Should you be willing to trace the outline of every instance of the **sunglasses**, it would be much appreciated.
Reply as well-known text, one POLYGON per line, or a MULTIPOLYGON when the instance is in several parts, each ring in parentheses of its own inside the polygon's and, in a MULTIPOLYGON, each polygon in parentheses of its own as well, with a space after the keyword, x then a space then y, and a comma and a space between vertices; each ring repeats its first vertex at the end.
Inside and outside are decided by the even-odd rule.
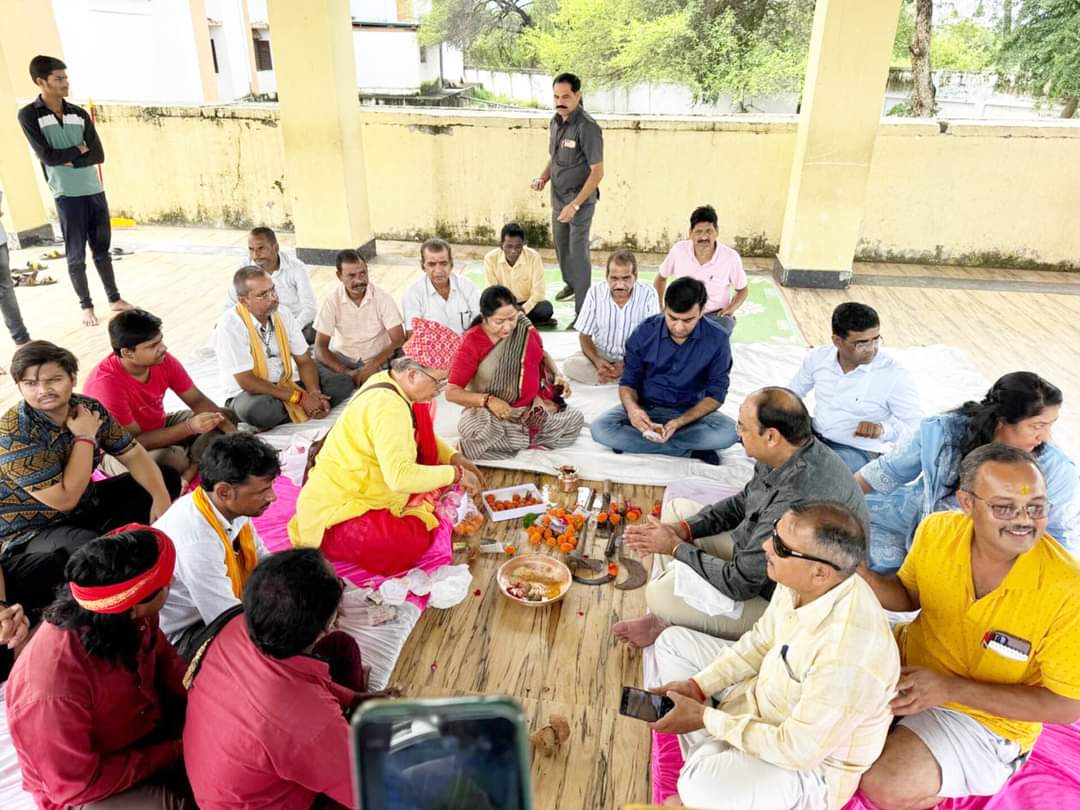
POLYGON ((785 543, 778 532, 778 526, 779 520, 773 522, 771 538, 776 555, 780 558, 793 558, 816 562, 827 565, 837 571, 842 571, 841 566, 829 560, 803 553, 793 549, 785 543))

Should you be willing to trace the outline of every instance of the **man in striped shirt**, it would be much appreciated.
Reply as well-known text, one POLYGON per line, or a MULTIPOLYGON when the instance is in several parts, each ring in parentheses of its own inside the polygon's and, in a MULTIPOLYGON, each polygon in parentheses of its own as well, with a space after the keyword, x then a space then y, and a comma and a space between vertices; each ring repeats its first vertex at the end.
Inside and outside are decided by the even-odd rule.
POLYGON ((626 340, 638 325, 648 317, 659 314, 659 301, 654 289, 638 280, 636 256, 626 249, 613 252, 608 260, 605 281, 594 284, 589 290, 576 322, 581 352, 567 359, 564 365, 564 372, 568 378, 591 385, 616 384, 622 374, 626 340))
POLYGON ((79 300, 84 326, 98 325, 86 276, 86 243, 90 244, 94 262, 113 312, 134 308, 122 299, 116 285, 111 256, 111 219, 98 167, 104 160, 104 151, 90 115, 82 108, 65 101, 69 88, 66 65, 58 58, 39 55, 30 61, 30 74, 40 91, 39 97, 19 110, 18 121, 31 147, 41 162, 49 188, 55 199, 58 217, 63 235, 69 275, 79 300))

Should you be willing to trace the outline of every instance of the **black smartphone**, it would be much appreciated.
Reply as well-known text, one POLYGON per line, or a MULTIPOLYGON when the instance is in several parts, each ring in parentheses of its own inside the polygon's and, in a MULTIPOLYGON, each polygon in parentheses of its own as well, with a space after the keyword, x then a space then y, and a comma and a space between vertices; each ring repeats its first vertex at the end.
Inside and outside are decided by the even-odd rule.
POLYGON ((674 702, 666 696, 657 695, 645 690, 631 687, 624 687, 622 693, 620 704, 620 714, 652 723, 658 720, 674 708, 674 702))
POLYGON ((477 810, 482 807, 503 810, 531 810, 530 765, 526 726, 520 705, 508 698, 465 697, 451 699, 373 700, 363 704, 352 717, 352 736, 358 803, 360 810, 477 810))

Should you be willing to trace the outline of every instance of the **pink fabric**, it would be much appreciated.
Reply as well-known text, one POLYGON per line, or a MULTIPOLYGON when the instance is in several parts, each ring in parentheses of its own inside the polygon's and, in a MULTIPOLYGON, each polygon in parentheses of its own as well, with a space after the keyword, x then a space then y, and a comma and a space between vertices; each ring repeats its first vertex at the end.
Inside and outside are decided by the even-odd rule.
POLYGON ((706 287, 708 297, 705 312, 713 312, 727 306, 730 300, 730 291, 733 286, 736 290, 746 288, 748 282, 740 256, 736 251, 718 242, 712 259, 704 265, 699 263, 694 253, 693 241, 684 239, 673 246, 659 268, 659 275, 666 278, 689 276, 702 282, 706 287))
MULTIPOLYGON (((1080 723, 1069 726, 1046 725, 1027 762, 996 796, 946 800, 938 805, 938 810, 1031 810, 1035 808, 1061 808, 1080 807, 1080 723)), ((678 775, 683 765, 683 758, 675 736, 654 733, 652 753, 652 804, 661 804, 667 797, 676 793, 678 775)), ((845 810, 876 810, 876 806, 858 794, 845 806, 845 810)))
MULTIPOLYGON (((277 499, 264 514, 252 521, 269 551, 284 551, 292 547, 287 533, 287 524, 295 513, 299 488, 284 476, 279 476, 273 485, 277 499)), ((452 548, 451 543, 452 525, 442 520, 435 530, 430 548, 418 561, 416 566, 429 573, 452 562, 452 548)), ((376 588, 388 578, 370 573, 353 564, 337 562, 333 564, 338 574, 360 587, 376 588)), ((420 597, 410 594, 408 600, 423 610, 427 605, 428 597, 420 597)))

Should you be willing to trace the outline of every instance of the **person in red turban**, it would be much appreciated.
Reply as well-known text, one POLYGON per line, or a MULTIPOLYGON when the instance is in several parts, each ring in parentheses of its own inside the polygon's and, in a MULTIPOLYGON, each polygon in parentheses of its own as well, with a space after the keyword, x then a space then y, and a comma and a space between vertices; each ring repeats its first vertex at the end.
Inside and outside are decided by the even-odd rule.
POLYGON ((169 536, 146 525, 128 524, 110 535, 88 542, 72 554, 64 571, 68 582, 45 612, 41 626, 16 660, 5 690, 9 729, 21 767, 24 787, 44 810, 89 806, 98 810, 132 807, 183 810, 195 807, 182 768, 181 730, 187 696, 183 684, 184 664, 158 628, 157 614, 167 598, 175 563, 175 549, 169 536))
POLYGON ((472 462, 435 434, 429 403, 444 390, 449 369, 461 338, 443 324, 418 318, 413 321, 413 333, 403 347, 404 356, 392 361, 390 370, 373 375, 354 396, 325 439, 297 501, 297 510, 288 527, 293 546, 320 548, 331 561, 350 562, 371 573, 389 576, 409 571, 429 548, 439 520, 434 511, 438 495, 456 483, 474 495, 484 487, 481 474, 472 462))

